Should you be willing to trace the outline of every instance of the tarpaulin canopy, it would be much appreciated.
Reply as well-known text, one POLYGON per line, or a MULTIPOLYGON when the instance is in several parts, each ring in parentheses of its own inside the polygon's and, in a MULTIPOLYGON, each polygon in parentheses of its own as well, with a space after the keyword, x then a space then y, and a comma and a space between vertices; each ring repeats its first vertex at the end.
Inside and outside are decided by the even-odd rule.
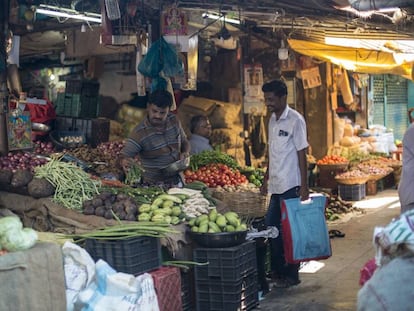
POLYGON ((408 79, 412 79, 412 72, 413 62, 409 62, 397 63, 392 53, 382 51, 351 47, 346 47, 330 45, 303 40, 293 39, 288 39, 288 42, 291 49, 301 54, 313 57, 327 61, 343 67, 348 70, 356 72, 371 74, 391 74, 403 76, 408 79))

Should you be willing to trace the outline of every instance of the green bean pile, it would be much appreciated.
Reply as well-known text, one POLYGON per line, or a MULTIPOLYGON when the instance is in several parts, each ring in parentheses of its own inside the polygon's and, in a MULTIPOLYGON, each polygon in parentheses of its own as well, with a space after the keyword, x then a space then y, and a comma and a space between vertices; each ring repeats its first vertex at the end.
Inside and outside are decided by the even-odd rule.
POLYGON ((94 195, 99 194, 99 190, 101 185, 100 181, 91 179, 89 175, 73 163, 69 162, 64 162, 59 159, 52 158, 49 162, 41 166, 35 168, 34 177, 39 178, 45 178, 55 187, 55 191, 53 199, 54 202, 60 204, 69 209, 82 210, 82 205, 83 201, 92 199, 94 195))

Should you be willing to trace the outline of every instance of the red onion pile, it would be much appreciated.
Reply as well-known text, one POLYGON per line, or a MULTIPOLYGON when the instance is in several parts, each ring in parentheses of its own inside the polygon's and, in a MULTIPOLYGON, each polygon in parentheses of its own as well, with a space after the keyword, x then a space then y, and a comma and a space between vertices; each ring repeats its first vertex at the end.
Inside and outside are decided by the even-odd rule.
POLYGON ((101 143, 96 148, 104 154, 105 154, 113 156, 118 156, 120 153, 124 145, 124 142, 122 141, 113 141, 109 142, 105 142, 101 143))
POLYGON ((28 152, 23 152, 19 151, 14 153, 10 151, 7 156, 0 157, 0 169, 9 170, 14 172, 18 169, 30 169, 32 172, 34 169, 34 167, 45 164, 48 160, 44 158, 40 158, 35 155, 28 152))
POLYGON ((33 144, 33 150, 35 154, 44 155, 49 155, 55 152, 54 146, 52 142, 46 142, 38 141, 34 141, 33 144))

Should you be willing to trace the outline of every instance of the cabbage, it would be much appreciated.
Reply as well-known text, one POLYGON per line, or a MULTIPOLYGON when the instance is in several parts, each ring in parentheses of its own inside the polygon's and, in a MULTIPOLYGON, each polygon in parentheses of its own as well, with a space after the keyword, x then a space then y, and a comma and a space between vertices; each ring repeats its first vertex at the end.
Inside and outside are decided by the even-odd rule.
POLYGON ((0 237, 7 232, 11 230, 21 230, 23 227, 22 223, 18 217, 14 216, 5 216, 7 217, 0 218, 0 237))
POLYGON ((25 228, 20 230, 19 229, 15 229, 7 231, 0 239, 0 243, 3 247, 5 249, 10 252, 16 251, 20 251, 28 249, 35 245, 38 239, 38 236, 36 231, 30 228, 25 228))

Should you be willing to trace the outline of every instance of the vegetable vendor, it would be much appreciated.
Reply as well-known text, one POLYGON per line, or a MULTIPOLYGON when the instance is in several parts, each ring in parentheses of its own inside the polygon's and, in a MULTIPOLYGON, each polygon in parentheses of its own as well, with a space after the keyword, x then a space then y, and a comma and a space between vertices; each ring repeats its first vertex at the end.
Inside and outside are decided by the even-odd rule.
POLYGON ((143 168, 142 177, 142 182, 150 184, 160 184, 179 185, 182 181, 178 171, 174 176, 164 176, 163 169, 175 162, 189 156, 190 146, 185 133, 180 122, 175 114, 171 113, 171 109, 173 102, 172 94, 165 90, 155 90, 149 97, 147 107, 147 114, 144 120, 139 123, 130 133, 121 152, 119 162, 125 173, 127 173, 134 163, 136 155, 139 159, 139 165, 143 168))
POLYGON ((189 141, 191 148, 191 154, 197 154, 203 151, 208 150, 213 150, 213 149, 209 142, 209 139, 212 133, 212 127, 210 122, 207 116, 199 115, 195 115, 190 121, 190 126, 191 136, 189 141))

